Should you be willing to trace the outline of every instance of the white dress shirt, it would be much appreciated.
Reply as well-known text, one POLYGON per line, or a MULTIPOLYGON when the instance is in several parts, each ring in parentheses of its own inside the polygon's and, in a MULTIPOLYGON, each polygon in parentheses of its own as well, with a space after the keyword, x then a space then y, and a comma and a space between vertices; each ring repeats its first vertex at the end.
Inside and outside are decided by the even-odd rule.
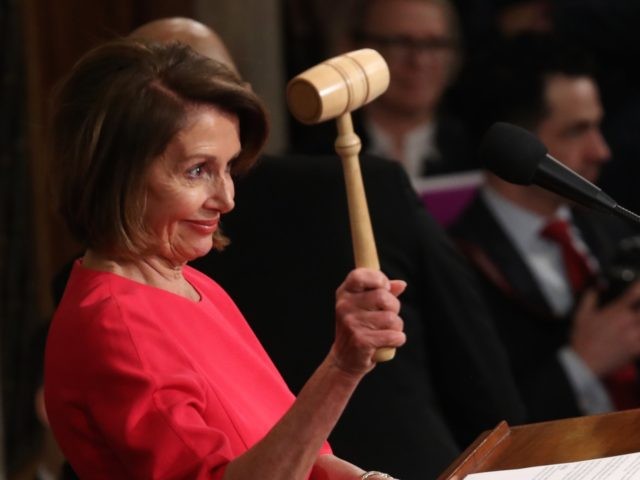
POLYGON ((436 155, 437 151, 435 144, 435 123, 429 123, 419 126, 405 134, 401 148, 402 154, 402 158, 398 158, 395 153, 394 144, 391 136, 368 118, 365 117, 364 123, 364 127, 370 140, 370 143, 367 149, 368 153, 396 160, 402 163, 410 178, 422 177, 429 168, 425 164, 426 158, 432 158, 436 155))

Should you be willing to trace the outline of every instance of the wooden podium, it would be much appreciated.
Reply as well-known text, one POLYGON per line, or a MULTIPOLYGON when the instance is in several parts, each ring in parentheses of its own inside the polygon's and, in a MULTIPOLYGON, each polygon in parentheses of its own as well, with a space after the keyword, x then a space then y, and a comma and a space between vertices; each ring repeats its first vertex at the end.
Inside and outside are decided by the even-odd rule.
POLYGON ((498 470, 520 468, 593 459, 610 456, 632 453, 640 451, 640 409, 636 409, 607 414, 581 417, 510 427, 506 422, 502 422, 494 429, 481 434, 437 480, 462 480, 466 474, 498 470))

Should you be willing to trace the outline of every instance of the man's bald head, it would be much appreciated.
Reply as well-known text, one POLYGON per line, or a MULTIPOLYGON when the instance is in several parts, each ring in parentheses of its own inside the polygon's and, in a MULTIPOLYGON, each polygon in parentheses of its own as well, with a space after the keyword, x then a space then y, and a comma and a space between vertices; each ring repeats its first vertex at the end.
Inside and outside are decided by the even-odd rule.
POLYGON ((188 45, 201 54, 223 63, 237 73, 237 69, 226 47, 220 37, 210 28, 201 23, 189 18, 176 17, 156 20, 147 23, 132 31, 129 36, 133 38, 138 38, 160 42, 179 41, 188 45))

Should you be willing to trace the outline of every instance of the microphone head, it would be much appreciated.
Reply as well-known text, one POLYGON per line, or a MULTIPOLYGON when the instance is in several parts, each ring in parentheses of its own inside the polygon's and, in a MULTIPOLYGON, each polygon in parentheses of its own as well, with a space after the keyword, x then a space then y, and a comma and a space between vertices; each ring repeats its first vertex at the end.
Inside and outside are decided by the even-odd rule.
POLYGON ((497 122, 491 126, 482 139, 479 149, 479 156, 482 163, 489 170, 501 178, 509 182, 522 185, 531 185, 538 166, 547 154, 547 149, 534 134, 523 128, 505 122, 497 122))

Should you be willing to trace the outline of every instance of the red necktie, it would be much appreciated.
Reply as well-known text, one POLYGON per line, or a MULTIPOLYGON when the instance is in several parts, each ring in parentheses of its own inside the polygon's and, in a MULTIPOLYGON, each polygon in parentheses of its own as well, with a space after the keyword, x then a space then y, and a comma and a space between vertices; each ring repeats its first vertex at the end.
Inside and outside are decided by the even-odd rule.
MULTIPOLYGON (((555 219, 548 223, 541 232, 542 236, 555 242, 560 246, 565 264, 567 275, 574 294, 579 294, 591 281, 595 276, 585 254, 576 249, 574 242, 571 236, 569 223, 565 220, 555 219)), ((617 409, 621 410, 638 407, 640 403, 640 390, 638 382, 638 374, 635 364, 631 363, 610 374, 604 379, 604 383, 617 409)))
POLYGON ((570 233, 570 227, 567 221, 559 219, 554 219, 547 224, 541 232, 542 236, 557 243, 560 246, 569 282, 572 288, 574 295, 580 293, 594 277, 594 273, 585 254, 576 249, 575 245, 570 233))

